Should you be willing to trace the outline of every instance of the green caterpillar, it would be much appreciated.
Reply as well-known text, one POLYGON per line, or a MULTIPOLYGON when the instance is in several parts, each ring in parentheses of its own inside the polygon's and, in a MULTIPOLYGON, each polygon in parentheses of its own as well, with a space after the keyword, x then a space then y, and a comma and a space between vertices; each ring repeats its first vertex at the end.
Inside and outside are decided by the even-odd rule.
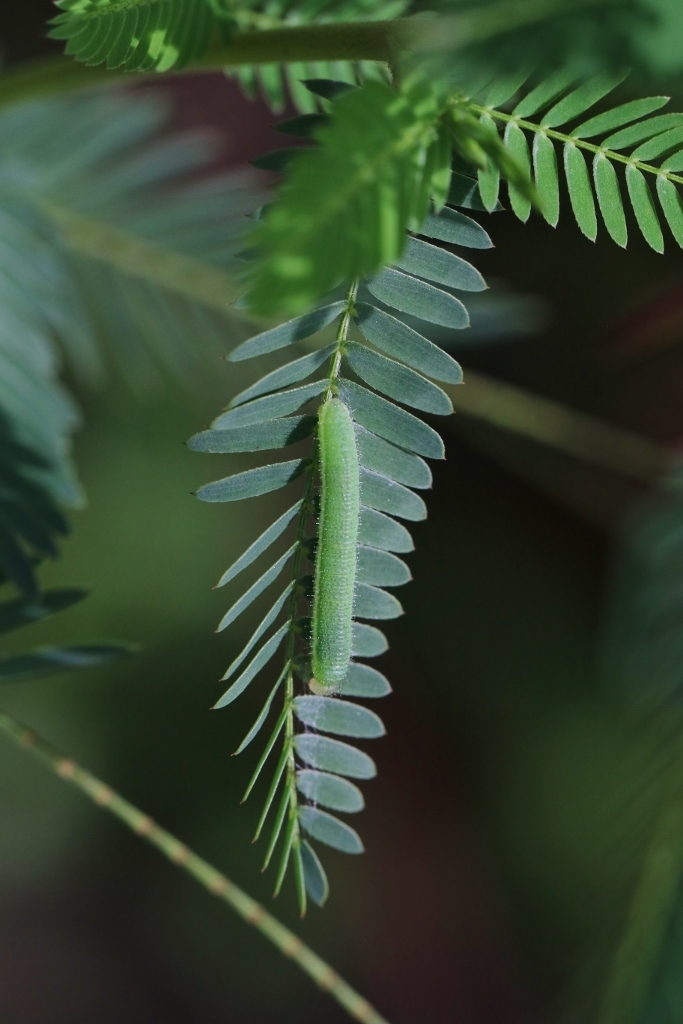
POLYGON ((332 397, 323 404, 319 416, 318 440, 320 453, 321 497, 312 620, 312 688, 335 689, 347 674, 352 651, 352 620, 356 573, 356 548, 358 533, 360 498, 359 465, 353 423, 347 408, 339 399, 332 397))

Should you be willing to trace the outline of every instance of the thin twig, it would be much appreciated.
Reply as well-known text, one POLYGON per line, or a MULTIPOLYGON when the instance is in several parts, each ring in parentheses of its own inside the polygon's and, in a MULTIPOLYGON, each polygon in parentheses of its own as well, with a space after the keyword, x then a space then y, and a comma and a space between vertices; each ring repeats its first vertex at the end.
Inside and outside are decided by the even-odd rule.
POLYGON ((612 425, 552 400, 468 369, 464 385, 446 388, 452 397, 456 413, 482 420, 504 430, 515 433, 621 475, 650 483, 671 466, 671 457, 663 447, 632 432, 612 425))
POLYGON ((155 847, 170 861, 192 877, 211 893, 229 905, 244 921, 257 929, 285 955, 293 961, 346 1010, 350 1017, 364 1024, 389 1024, 386 1020, 328 964, 291 931, 214 867, 196 854, 174 836, 160 827, 146 814, 123 798, 110 787, 9 715, 0 714, 0 730, 21 747, 29 751, 62 779, 72 784, 97 805, 117 818, 141 838, 155 847))

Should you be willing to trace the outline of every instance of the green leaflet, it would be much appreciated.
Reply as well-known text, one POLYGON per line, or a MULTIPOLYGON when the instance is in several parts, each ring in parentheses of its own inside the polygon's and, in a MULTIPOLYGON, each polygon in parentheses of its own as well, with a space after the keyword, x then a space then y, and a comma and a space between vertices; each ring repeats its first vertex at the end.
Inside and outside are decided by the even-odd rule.
POLYGON ((414 550, 414 544, 408 531, 400 524, 386 515, 373 509, 361 507, 359 519, 359 527, 358 540, 359 544, 393 552, 406 553, 414 550))
POLYGON ((274 655, 290 629, 291 624, 287 623, 280 628, 264 645, 240 676, 214 705, 214 709, 220 709, 232 703, 247 687, 255 677, 274 655))
POLYGON ((123 66, 130 71, 164 71, 181 67, 203 56, 216 25, 216 17, 205 0, 128 0, 126 4, 113 0, 56 0, 56 5, 64 11, 51 21, 50 37, 66 41, 66 53, 90 65, 105 63, 109 69, 123 66))
POLYGON ((431 213, 427 215, 419 230, 419 234, 455 245, 478 249, 484 249, 491 248, 493 243, 485 230, 473 219, 461 213, 446 206, 436 215, 431 213))
POLYGON ((299 501, 284 513, 253 542, 249 547, 224 573, 216 585, 217 588, 223 586, 251 564, 259 555, 274 543, 300 511, 303 502, 299 501))
POLYGON ((390 685, 385 677, 375 669, 369 666, 358 663, 351 663, 347 675, 340 685, 339 691, 341 696, 371 698, 380 698, 388 695, 391 691, 390 685))
POLYGON ((355 420, 372 432, 400 446, 427 457, 438 459, 444 457, 444 448, 442 440, 435 431, 411 414, 360 386, 348 381, 343 381, 338 386, 339 394, 350 409, 355 420))
POLYGON ((667 113, 644 121, 621 130, 607 137, 602 144, 605 149, 616 151, 629 148, 638 144, 645 140, 659 135, 672 128, 683 125, 683 114, 675 113, 667 113))
POLYGON ((359 377, 375 389, 404 404, 438 415, 451 415, 453 408, 450 399, 440 388, 409 368, 366 347, 352 342, 346 342, 346 357, 351 368, 359 377))
POLYGON ((228 429, 260 423, 266 420, 271 420, 297 411, 309 401, 322 393, 327 385, 323 379, 297 388, 253 400, 221 414, 211 424, 212 429, 228 429))
POLYGON ((435 287, 399 271, 387 268, 365 282, 369 291, 382 302, 391 307, 432 323, 455 329, 469 327, 469 316, 465 307, 457 298, 435 287))
POLYGON ((353 627, 353 631, 352 652, 355 657, 377 657, 384 653, 388 648, 388 643, 383 633, 376 628, 362 623, 354 622, 353 627))
POLYGON ((51 590, 43 591, 36 600, 20 597, 0 603, 0 634, 8 633, 22 627, 44 619, 79 602, 87 596, 88 591, 80 588, 56 588, 51 590))
POLYGON ((190 450, 198 452, 215 453, 253 452, 262 450, 279 449, 298 442, 311 435, 316 425, 317 417, 309 415, 275 420, 229 429, 207 430, 195 435, 188 440, 187 445, 190 450))
POLYGON ((683 126, 679 126, 643 143, 634 150, 631 154, 631 158, 645 162, 651 161, 660 157, 679 147, 683 141, 683 126))
POLYGON ((642 233, 645 239, 651 247, 660 253, 664 251, 664 241, 656 210, 651 193, 643 173, 635 167, 628 165, 626 171, 626 181, 629 194, 635 215, 642 233))
POLYGON ((297 788, 306 798, 314 803, 330 809, 350 813, 360 812, 364 807, 364 801, 363 796, 359 788, 344 778, 331 774, 308 769, 297 772, 297 788))
POLYGON ((415 238, 408 237, 403 252, 394 265, 408 273, 451 288, 476 292, 485 290, 487 286, 480 272, 468 262, 444 249, 415 238))
POLYGON ((513 98, 530 76, 530 70, 527 68, 523 68, 497 79, 489 89, 486 95, 485 104, 491 107, 501 107, 513 98))
POLYGON ((230 665, 220 680, 225 681, 231 678, 258 642, 273 623, 289 598, 297 581, 292 580, 261 622, 243 649, 230 665))
POLYGON ((359 836, 352 828, 326 812, 310 807, 302 807, 299 811, 299 818, 304 829, 312 837, 325 844, 348 854, 359 854, 363 852, 363 847, 359 836))
POLYGON ((72 671, 104 665, 133 653, 136 649, 133 645, 105 643, 54 647, 40 647, 18 655, 0 656, 0 683, 14 683, 67 671, 72 671))
POLYGON ((361 706, 332 697, 314 696, 304 696, 295 698, 294 705, 295 713, 302 723, 317 730, 353 738, 378 738, 386 733, 380 718, 376 714, 361 706))
POLYGON ((406 79, 398 92, 378 82, 370 82, 361 90, 349 91, 335 102, 333 120, 316 134, 319 145, 297 158, 281 193, 279 202, 270 208, 254 232, 254 245, 263 255, 253 269, 253 288, 249 297, 254 309, 264 313, 298 313, 343 280, 371 274, 380 266, 394 261, 403 248, 405 227, 417 230, 427 214, 432 187, 428 174, 430 146, 436 145, 435 132, 443 106, 428 84, 413 76, 406 79), (349 222, 361 224, 364 229, 351 235, 344 228, 349 222), (329 245, 329 238, 345 238, 345 245, 329 245), (372 180, 368 178, 367 168, 373 168, 372 180))
POLYGON ((368 755, 345 742, 314 734, 298 734, 294 740, 294 746, 298 755, 303 762, 314 768, 340 775, 361 779, 370 779, 376 776, 376 766, 368 755))
POLYGON ((582 114, 620 84, 627 76, 628 72, 623 71, 615 73, 601 73, 593 77, 579 86, 554 105, 543 118, 541 122, 542 127, 553 128, 566 123, 582 114))
POLYGON ((317 855, 308 842, 305 841, 301 843, 300 851, 306 890, 309 897, 317 906, 322 907, 325 903, 329 895, 329 885, 323 868, 317 855))
POLYGON ((502 205, 498 203, 493 211, 487 211, 481 197, 479 186, 477 180, 459 173, 452 174, 448 197, 448 203, 454 206, 486 212, 496 212, 503 209, 502 205))
POLYGON ((533 150, 533 163, 536 188, 540 199, 542 213, 547 222, 554 227, 558 224, 559 217, 559 184, 557 162, 555 148, 548 136, 543 133, 539 133, 534 137, 533 150))
POLYGON ((663 106, 669 101, 669 97, 659 96, 630 101, 591 118, 572 130, 572 137, 581 139, 588 138, 607 132, 611 132, 624 125, 644 117, 655 110, 663 106))
MULTIPOLYGON (((479 189, 483 204, 490 213, 494 210, 498 202, 501 176, 499 167, 490 160, 488 168, 480 168, 478 172, 479 189)), ((480 124, 486 132, 497 140, 498 135, 496 126, 488 114, 481 114, 480 124)))
POLYGON ((208 502, 226 502, 245 499, 271 492, 285 486, 299 476, 305 465, 305 460, 300 459, 270 465, 242 472, 200 487, 195 495, 201 500, 208 502))
POLYGON ((353 613, 358 619, 389 620, 397 618, 404 614, 401 604, 394 596, 379 588, 365 583, 357 583, 354 596, 353 613))
POLYGON ((683 202, 674 184, 663 177, 657 176, 657 191, 662 208, 672 233, 679 246, 683 246, 683 202))
POLYGON ((432 475, 428 465, 423 459, 392 444, 356 423, 355 428, 357 448, 361 465, 370 470, 378 472, 409 487, 420 489, 429 489, 432 485, 432 475))
POLYGON ((597 234, 597 222, 594 199, 585 158, 582 152, 572 143, 567 143, 564 148, 564 160, 571 205, 579 228, 591 241, 595 241, 597 234))
POLYGON ((330 324, 342 314, 346 302, 339 301, 305 314, 255 336, 237 346, 230 354, 229 361, 241 361, 269 353, 311 337, 330 324))
POLYGON ((601 213, 606 227, 610 235, 617 244, 625 248, 627 244, 628 236, 625 215, 616 171, 612 163, 603 154, 597 154, 595 158, 593 168, 595 187, 601 213))
MULTIPOLYGON (((504 138, 504 142, 512 157, 522 169, 530 174, 531 166, 528 143, 523 132, 515 122, 510 121, 506 126, 504 138)), ((531 201, 516 185, 508 180, 508 192, 512 208, 518 218, 524 222, 528 219, 531 209, 531 201)))
POLYGON ((258 734, 265 723, 274 699, 284 680, 290 665, 286 664, 278 679, 272 689, 259 715, 251 728, 238 748, 235 752, 236 755, 242 753, 258 734))
POLYGON ((391 587, 403 585, 411 580, 412 576, 408 567, 403 561, 387 551, 361 545, 357 548, 357 577, 358 583, 365 583, 381 587, 391 587))
POLYGON ((458 363, 446 352, 391 315, 367 303, 356 303, 357 323, 365 338, 391 356, 402 361, 428 376, 454 384, 459 384, 462 380, 462 370, 458 363))
POLYGON ((397 517, 413 521, 419 521, 427 518, 427 509, 423 500, 411 490, 377 473, 362 469, 360 476, 360 494, 362 504, 397 517))
POLYGON ((303 380, 310 375, 324 363, 330 359, 335 349, 335 344, 331 344, 317 351, 295 360, 271 372, 233 398, 230 403, 231 409, 246 402, 303 380))
POLYGON ((253 601, 277 578, 284 567, 297 549, 299 544, 295 543, 235 602, 221 620, 216 631, 220 632, 232 624, 242 612, 248 608, 253 601))
POLYGON ((522 118, 528 118, 552 103, 561 95, 569 89, 576 79, 576 72, 568 68, 561 68, 539 84, 525 97, 520 100, 513 110, 513 115, 522 118))

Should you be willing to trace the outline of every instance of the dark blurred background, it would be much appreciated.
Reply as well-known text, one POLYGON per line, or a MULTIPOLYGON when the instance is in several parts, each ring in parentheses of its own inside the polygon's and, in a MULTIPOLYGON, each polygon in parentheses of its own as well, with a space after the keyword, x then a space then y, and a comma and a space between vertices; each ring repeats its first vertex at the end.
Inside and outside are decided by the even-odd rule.
MULTIPOLYGON (((388 629, 392 648, 381 664, 396 692, 381 708, 389 734, 375 749, 379 778, 366 787, 362 859, 326 854, 333 889, 328 906, 299 924, 289 887, 274 909, 369 997, 393 1024, 512 1024, 578 1018, 585 994, 621 924, 652 814, 650 802, 631 798, 658 755, 615 698, 601 686, 597 667, 618 523, 644 489, 620 476, 458 415, 445 427, 448 461, 436 466, 429 520, 415 529, 414 582, 400 594, 407 615, 388 629)), ((92 584, 91 599, 33 631, 33 642, 107 636, 141 642, 142 654, 110 669, 4 690, 2 704, 115 786, 268 905, 272 880, 259 873, 261 851, 251 847, 257 804, 238 805, 255 758, 230 759, 263 697, 258 689, 229 711, 209 714, 220 676, 256 620, 252 617, 224 636, 211 634, 231 595, 210 590, 223 569, 274 516, 269 499, 228 507, 199 505, 189 494, 217 470, 182 446, 247 380, 228 364, 211 362, 203 376, 137 400, 114 377, 100 393, 79 393, 86 423, 75 452, 89 499, 60 562, 45 569, 46 583, 92 584)), ((0 984, 3 1024, 193 1024, 343 1021, 342 1011, 259 937, 154 853, 21 753, 0 746, 0 984)), ((663 257, 652 252, 634 229, 627 253, 600 236, 596 246, 583 239, 566 209, 555 233, 535 216, 525 228, 508 212, 486 220, 497 248, 473 256, 484 275, 548 300, 548 328, 533 338, 457 351, 465 365, 674 446, 683 432, 677 288, 683 287, 683 256, 671 244, 663 257)), ((175 127, 210 125, 223 134, 222 164, 235 167, 279 144, 266 106, 244 100, 235 83, 214 75, 145 84, 172 97, 175 127)), ((0 31, 9 65, 52 51, 43 34, 50 2, 2 0, 0 31)))

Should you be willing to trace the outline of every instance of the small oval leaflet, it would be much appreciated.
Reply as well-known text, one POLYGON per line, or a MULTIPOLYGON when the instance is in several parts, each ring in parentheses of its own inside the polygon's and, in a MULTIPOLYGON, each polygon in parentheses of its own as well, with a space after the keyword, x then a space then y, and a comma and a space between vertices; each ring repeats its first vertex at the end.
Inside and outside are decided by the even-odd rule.
POLYGON ((408 553, 414 550, 414 545, 410 534, 404 526, 385 514, 372 509, 361 506, 359 520, 359 527, 358 540, 359 544, 398 553, 408 553))
POLYGON ((210 453, 224 453, 253 452, 262 450, 279 449, 303 440, 312 433, 317 421, 316 416, 295 416, 267 421, 261 423, 229 429, 212 429, 196 434, 188 440, 187 445, 192 451, 210 453))
POLYGON ((364 807, 364 798, 359 788, 348 780, 336 775, 308 769, 297 771, 297 789, 310 801, 333 810, 349 813, 360 812, 364 807))
POLYGON ((363 852, 363 845, 356 831, 329 813, 305 806, 299 809, 299 818, 303 828, 312 837, 325 844, 348 854, 359 854, 363 852))
POLYGON ((365 623, 353 622, 353 633, 352 652, 355 657, 378 657, 387 651, 389 646, 385 636, 380 630, 375 627, 364 624, 365 623))
POLYGON ((321 731, 356 738, 376 738, 384 735, 385 729, 381 719, 373 712, 361 706, 334 697, 312 696, 305 695, 295 698, 294 705, 296 715, 303 724, 321 731))
POLYGON ((442 459, 445 455, 444 444, 438 433, 415 416, 365 388, 352 382, 344 380, 339 383, 338 390, 340 395, 349 407, 355 420, 372 432, 377 434, 397 445, 429 458, 442 459))
POLYGON ((368 665, 352 662, 347 675, 340 685, 339 692, 342 696, 355 697, 361 697, 367 699, 377 699, 389 695, 392 691, 390 684, 384 675, 368 665))
POLYGON ((339 301, 298 317, 249 339, 236 347, 230 354, 229 359, 233 361, 240 361, 272 352, 312 336, 334 321, 341 313, 345 307, 345 302, 339 301))
POLYGON ((329 886, 327 878, 321 863, 314 850, 308 842, 304 840, 301 844, 300 849, 306 891, 311 900, 318 906, 323 907, 329 895, 329 886))
POLYGON ((454 384, 462 383, 462 369, 453 357, 395 317, 367 303, 357 303, 356 308, 358 325, 365 338, 392 357, 402 361, 428 376, 454 384))
POLYGON ((465 307, 460 300, 438 288, 400 271, 387 268, 365 282, 368 289, 377 299, 391 307, 432 323, 455 329, 461 329, 469 326, 469 316, 465 307))
POLYGON ((389 620, 397 618, 403 615, 403 609, 400 603, 394 596, 375 586, 364 583, 357 583, 354 598, 353 613, 355 617, 363 619, 382 620, 389 620))
POLYGON ((201 500, 208 502, 228 502, 262 495, 284 487, 299 476, 305 465, 305 460, 299 459, 270 465, 250 470, 204 485, 195 494, 201 500))
POLYGON ((300 734, 294 738, 294 747, 301 760, 312 767, 337 774, 360 779, 369 779, 376 777, 376 767, 373 761, 368 755, 349 744, 323 736, 312 734, 300 734))
POLYGON ((360 490, 361 500, 364 505, 410 521, 421 521, 427 517, 427 509, 423 500, 411 490, 381 474, 362 469, 360 476, 360 490))
POLYGON ((373 433, 356 423, 355 428, 357 449, 361 466, 379 473, 407 486, 418 489, 429 489, 433 481, 431 471, 428 465, 422 458, 399 447, 373 433))
POLYGON ((399 558, 387 551, 362 545, 357 547, 357 583, 365 583, 380 587, 392 587, 404 585, 410 581, 412 577, 408 566, 399 558))

